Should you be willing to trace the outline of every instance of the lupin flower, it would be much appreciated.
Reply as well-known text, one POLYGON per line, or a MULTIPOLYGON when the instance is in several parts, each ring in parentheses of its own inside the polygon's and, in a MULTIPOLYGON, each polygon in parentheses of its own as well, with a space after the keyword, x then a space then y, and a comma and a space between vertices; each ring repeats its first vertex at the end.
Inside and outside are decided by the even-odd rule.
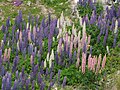
POLYGON ((34 63, 34 58, 33 53, 30 58, 30 62, 32 66, 34 63))
POLYGON ((83 51, 82 56, 82 72, 84 75, 85 71, 86 61, 86 55, 83 51))
POLYGON ((118 20, 115 21, 115 26, 114 33, 116 34, 118 30, 118 20))
POLYGON ((78 68, 80 64, 80 59, 81 58, 77 57, 76 68, 78 68))
POLYGON ((7 49, 5 49, 4 56, 4 61, 7 61, 7 51, 8 53, 7 49))
POLYGON ((104 57, 103 56, 102 65, 102 70, 105 66, 106 62, 106 53, 104 57))
POLYGON ((2 49, 0 49, 0 66, 2 63, 2 49))
POLYGON ((87 45, 90 45, 91 36, 90 34, 87 41, 87 45))
POLYGON ((13 4, 16 6, 18 6, 22 4, 24 2, 20 0, 13 0, 13 4))
POLYGON ((4 26, 3 24, 1 29, 4 34, 6 28, 5 25, 4 26))
POLYGON ((6 83, 6 79, 5 75, 2 79, 2 88, 0 89, 5 90, 6 83))
POLYGON ((44 64, 44 68, 48 67, 47 66, 47 62, 45 58, 44 64))
POLYGON ((35 90, 35 80, 33 80, 32 83, 32 90, 35 90))
POLYGON ((63 80, 62 87, 64 88, 66 85, 67 77, 65 76, 63 80))
POLYGON ((8 49, 7 58, 10 59, 11 49, 11 48, 8 49))
POLYGON ((91 54, 89 54, 88 59, 88 68, 90 71, 91 68, 92 63, 91 65, 92 62, 92 59, 91 54))
POLYGON ((50 56, 50 60, 54 60, 54 51, 53 48, 50 56))
POLYGON ((60 78, 61 70, 58 70, 58 85, 60 85, 60 78))
POLYGON ((98 58, 96 70, 96 73, 98 73, 100 68, 101 58, 101 53, 98 58))
POLYGON ((94 24, 96 20, 96 15, 94 10, 93 9, 92 15, 90 19, 90 24, 94 24))
POLYGON ((110 55, 109 47, 107 45, 106 47, 108 55, 110 55))
POLYGON ((6 22, 6 26, 9 27, 10 27, 10 18, 9 16, 6 22))
POLYGON ((11 86, 9 78, 7 78, 6 85, 6 90, 10 90, 11 86))

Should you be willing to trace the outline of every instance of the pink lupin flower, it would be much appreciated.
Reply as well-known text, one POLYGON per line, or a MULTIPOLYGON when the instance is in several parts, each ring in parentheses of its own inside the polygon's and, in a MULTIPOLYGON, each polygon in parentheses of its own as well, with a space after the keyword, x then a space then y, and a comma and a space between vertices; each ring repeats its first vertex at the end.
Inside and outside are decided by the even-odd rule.
POLYGON ((106 60, 106 53, 105 56, 103 57, 102 66, 102 70, 105 66, 106 60))
POLYGON ((22 40, 22 31, 20 31, 19 38, 21 42, 22 40))
POLYGON ((31 33, 29 29, 28 32, 28 40, 31 41, 31 33))
POLYGON ((88 69, 92 68, 91 67, 91 64, 92 60, 91 53, 88 58, 88 69))
POLYGON ((72 52, 73 46, 73 41, 70 42, 70 47, 69 58, 73 57, 72 56, 72 52))
POLYGON ((74 39, 73 43, 74 41, 73 45, 74 43, 74 48, 78 47, 77 46, 77 36, 75 36, 74 39))
POLYGON ((33 30, 34 39, 36 36, 36 27, 34 25, 33 30))
POLYGON ((4 55, 4 59, 2 60, 7 61, 7 51, 9 50, 5 49, 4 55))
POLYGON ((59 41, 57 50, 60 55, 62 51, 62 38, 60 38, 59 41))
POLYGON ((8 51, 7 58, 10 59, 11 48, 9 48, 8 51))
POLYGON ((86 55, 83 51, 82 56, 82 72, 84 75, 85 71, 86 61, 86 55))
POLYGON ((34 63, 34 58, 33 53, 30 58, 30 62, 32 66, 34 63))
POLYGON ((94 56, 91 61, 91 70, 94 71, 94 56))
POLYGON ((78 59, 80 55, 81 43, 80 41, 78 44, 77 56, 78 59))
POLYGON ((95 67, 97 59, 94 55, 93 62, 93 72, 95 72, 95 67))
POLYGON ((98 58, 97 66, 96 69, 96 73, 98 73, 100 68, 101 58, 101 53, 98 58))
POLYGON ((91 35, 89 35, 88 38, 87 44, 90 45, 91 35))
POLYGON ((66 41, 65 39, 66 43, 66 52, 68 52, 68 33, 66 33, 66 41))
POLYGON ((78 68, 80 64, 80 58, 78 56, 76 64, 76 68, 78 68))

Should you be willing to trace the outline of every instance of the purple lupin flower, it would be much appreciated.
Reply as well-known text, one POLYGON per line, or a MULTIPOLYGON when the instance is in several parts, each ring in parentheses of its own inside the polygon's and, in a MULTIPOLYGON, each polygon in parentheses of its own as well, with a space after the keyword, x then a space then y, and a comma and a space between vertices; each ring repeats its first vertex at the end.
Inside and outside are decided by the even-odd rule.
POLYGON ((100 35, 101 37, 100 33, 97 37, 97 43, 101 42, 100 41, 100 35))
POLYGON ((44 90, 45 88, 45 84, 46 83, 42 82, 40 88, 40 90, 44 90))
POLYGON ((46 68, 46 69, 45 75, 46 79, 49 73, 48 68, 46 68))
POLYGON ((4 38, 3 41, 5 45, 6 42, 6 34, 4 34, 4 38))
POLYGON ((20 0, 14 0, 13 3, 15 6, 18 6, 22 4, 24 2, 20 0))
POLYGON ((90 46, 90 55, 92 55, 92 46, 90 46))
POLYGON ((35 80, 33 80, 32 83, 32 90, 35 90, 35 80))
POLYGON ((15 79, 14 84, 12 90, 17 90, 18 88, 17 89, 18 85, 18 81, 16 80, 15 79))
POLYGON ((3 24, 1 29, 3 33, 4 33, 6 29, 5 24, 4 26, 3 24))
POLYGON ((0 66, 2 63, 2 49, 0 49, 0 66))
POLYGON ((18 79, 18 78, 19 73, 17 69, 16 74, 16 79, 18 79))
POLYGON ((82 49, 82 52, 86 53, 87 50, 87 46, 85 41, 82 49))
POLYGON ((40 71, 38 74, 38 83, 41 84, 43 80, 42 79, 40 71))
POLYGON ((61 70, 58 70, 58 85, 60 85, 60 78, 61 70))
POLYGON ((96 20, 97 17, 95 11, 94 12, 93 10, 92 15, 90 19, 90 24, 94 24, 96 20))
POLYGON ((50 75, 50 82, 52 80, 53 76, 53 72, 51 72, 50 75))
POLYGON ((50 53, 51 48, 52 44, 52 38, 50 34, 48 36, 48 52, 50 53))
POLYGON ((3 76, 4 76, 6 71, 5 70, 4 66, 2 66, 1 69, 0 75, 3 76))
POLYGON ((13 63, 12 72, 15 72, 16 70, 19 59, 19 57, 17 55, 14 59, 13 63))
POLYGON ((58 55, 57 51, 55 54, 55 59, 57 65, 59 61, 58 55))
POLYGON ((6 85, 6 90, 10 90, 11 88, 11 86, 9 78, 7 78, 6 85))
POLYGON ((10 17, 8 17, 8 19, 6 21, 6 26, 9 27, 10 27, 10 17))
POLYGON ((65 76, 63 80, 62 87, 64 88, 66 85, 66 81, 67 77, 65 76))
POLYGON ((2 79, 2 85, 1 89, 4 90, 5 90, 6 84, 6 79, 5 75, 2 79))
POLYGON ((29 86, 30 80, 28 78, 26 81, 26 90, 29 90, 29 86))

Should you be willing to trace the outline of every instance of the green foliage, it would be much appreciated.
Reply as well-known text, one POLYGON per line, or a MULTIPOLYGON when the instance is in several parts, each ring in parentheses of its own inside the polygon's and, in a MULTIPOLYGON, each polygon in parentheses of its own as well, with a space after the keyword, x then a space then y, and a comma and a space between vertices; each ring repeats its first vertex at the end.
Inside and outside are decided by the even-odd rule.
POLYGON ((79 85, 81 85, 87 87, 87 89, 91 89, 94 90, 96 87, 96 85, 99 85, 99 82, 101 79, 102 78, 100 74, 96 75, 95 73, 91 71, 86 69, 86 73, 84 74, 82 73, 80 68, 78 69, 74 66, 76 65, 72 65, 68 68, 64 68, 61 73, 61 83, 63 80, 64 76, 67 76, 67 85, 74 85, 72 86, 76 85, 74 86, 79 85))

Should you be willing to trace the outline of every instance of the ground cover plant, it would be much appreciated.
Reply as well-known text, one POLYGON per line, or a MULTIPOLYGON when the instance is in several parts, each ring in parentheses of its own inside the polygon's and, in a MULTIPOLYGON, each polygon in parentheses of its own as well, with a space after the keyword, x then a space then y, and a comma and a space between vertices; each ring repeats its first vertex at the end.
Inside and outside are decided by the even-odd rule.
MULTIPOLYGON (((8 17, 6 21, 2 26, 0 32, 1 39, 0 50, 0 86, 2 90, 19 90, 23 89, 30 90, 38 90, 63 89, 68 90, 67 86, 73 86, 72 90, 73 89, 78 89, 87 90, 91 89, 93 90, 98 89, 102 89, 105 87, 100 87, 105 83, 102 81, 106 81, 106 74, 110 74, 120 69, 120 63, 119 58, 120 54, 118 53, 120 50, 119 46, 120 42, 119 25, 119 8, 116 6, 109 9, 108 8, 104 11, 108 13, 104 14, 102 6, 98 4, 94 3, 90 0, 84 2, 79 0, 77 11, 77 17, 73 19, 72 23, 68 18, 64 17, 64 13, 62 12, 60 18, 52 18, 50 12, 47 17, 43 17, 41 21, 41 16, 35 16, 31 13, 32 14, 26 14, 22 12, 24 11, 19 10, 18 15, 15 15, 15 19, 12 21, 12 17, 8 17), (28 19, 24 19, 24 15, 28 15, 28 19)), ((49 1, 43 1, 46 2, 51 2, 49 1)), ((58 3, 60 2, 55 2, 58 3)))

